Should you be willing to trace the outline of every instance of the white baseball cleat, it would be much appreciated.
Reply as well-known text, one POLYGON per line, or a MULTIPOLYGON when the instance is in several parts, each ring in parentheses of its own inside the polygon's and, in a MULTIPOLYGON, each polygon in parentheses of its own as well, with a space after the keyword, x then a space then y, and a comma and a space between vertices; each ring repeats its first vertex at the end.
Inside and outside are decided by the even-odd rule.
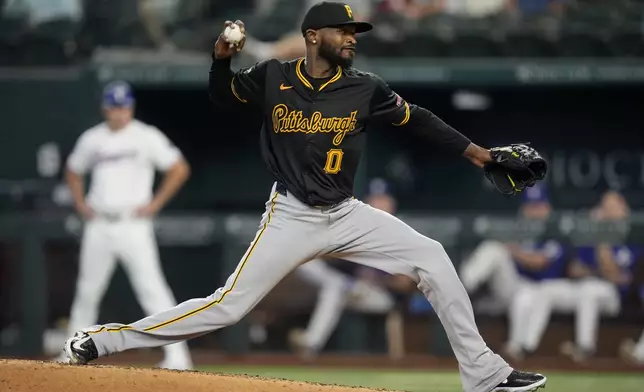
POLYGON ((68 359, 68 363, 79 365, 83 365, 99 357, 98 355, 96 347, 90 336, 86 332, 80 331, 66 341, 63 349, 63 353, 68 359))

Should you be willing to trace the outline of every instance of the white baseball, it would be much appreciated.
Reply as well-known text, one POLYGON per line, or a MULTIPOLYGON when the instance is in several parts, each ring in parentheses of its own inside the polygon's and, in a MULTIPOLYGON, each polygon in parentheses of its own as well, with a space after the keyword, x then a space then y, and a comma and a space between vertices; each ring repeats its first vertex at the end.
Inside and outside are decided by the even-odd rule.
POLYGON ((238 44, 242 39, 244 35, 243 34, 239 26, 235 24, 228 25, 225 29, 223 34, 227 41, 232 44, 238 44))

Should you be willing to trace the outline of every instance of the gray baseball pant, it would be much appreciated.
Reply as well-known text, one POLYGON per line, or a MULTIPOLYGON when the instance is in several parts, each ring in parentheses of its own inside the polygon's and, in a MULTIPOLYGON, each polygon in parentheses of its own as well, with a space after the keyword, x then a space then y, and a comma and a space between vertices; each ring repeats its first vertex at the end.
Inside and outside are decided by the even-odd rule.
POLYGON ((452 348, 458 361, 462 384, 465 392, 489 392, 509 375, 512 369, 502 358, 489 349, 478 331, 469 297, 460 280, 452 263, 441 244, 420 234, 396 217, 352 198, 332 207, 318 208, 306 205, 293 196, 278 193, 274 185, 257 233, 237 267, 223 286, 207 297, 188 300, 172 308, 130 324, 109 324, 85 329, 91 336, 101 357, 130 349, 156 347, 194 338, 236 323, 255 307, 276 284, 298 266, 314 258, 323 256, 334 257, 379 269, 391 274, 405 274, 413 279, 432 305, 445 329, 452 348))

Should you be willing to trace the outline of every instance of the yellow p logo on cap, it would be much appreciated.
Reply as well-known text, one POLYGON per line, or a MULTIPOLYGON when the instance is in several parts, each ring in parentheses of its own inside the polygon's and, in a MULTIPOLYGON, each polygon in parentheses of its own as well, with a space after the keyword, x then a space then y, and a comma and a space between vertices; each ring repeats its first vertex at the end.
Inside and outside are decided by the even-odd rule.
POLYGON ((353 18, 352 14, 352 10, 350 6, 345 4, 344 6, 346 10, 347 14, 350 18, 353 18))

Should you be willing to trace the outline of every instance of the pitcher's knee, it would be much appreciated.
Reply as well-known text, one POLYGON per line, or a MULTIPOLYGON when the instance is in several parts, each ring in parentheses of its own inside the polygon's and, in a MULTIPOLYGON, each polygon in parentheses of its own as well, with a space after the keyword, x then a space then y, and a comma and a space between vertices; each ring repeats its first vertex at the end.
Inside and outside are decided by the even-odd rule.
POLYGON ((431 257, 434 256, 448 256, 442 244, 435 240, 428 238, 424 238, 416 243, 416 247, 423 255, 431 257))
POLYGON ((218 309, 220 313, 221 319, 221 323, 227 326, 233 325, 238 323, 244 317, 247 312, 241 307, 232 307, 221 307, 218 309))
POLYGON ((218 293, 222 291, 221 287, 218 291, 206 298, 208 300, 208 304, 202 307, 204 312, 208 312, 213 316, 208 318, 217 324, 227 325, 232 325, 237 323, 249 312, 253 305, 247 300, 250 298, 243 298, 244 296, 237 293, 229 293, 222 296, 218 293))
POLYGON ((431 239, 426 239, 417 248, 418 253, 416 255, 416 265, 420 270, 437 273, 439 275, 446 278, 451 274, 456 277, 458 276, 455 268, 449 256, 441 243, 431 239))

